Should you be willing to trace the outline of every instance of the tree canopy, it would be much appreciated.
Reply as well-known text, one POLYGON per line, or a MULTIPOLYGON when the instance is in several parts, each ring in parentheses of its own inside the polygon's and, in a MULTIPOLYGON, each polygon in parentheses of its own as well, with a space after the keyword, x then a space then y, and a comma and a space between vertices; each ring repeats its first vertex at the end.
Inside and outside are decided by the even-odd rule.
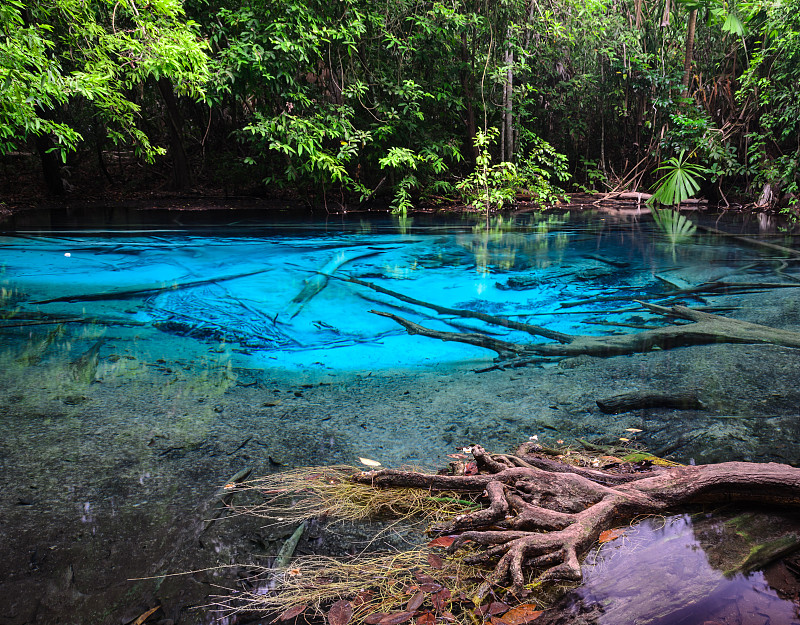
POLYGON ((796 202, 800 177, 800 29, 798 0, 731 1, 723 0, 359 0, 243 0, 156 0, 150 1, 0 0, 0 155, 37 150, 50 178, 58 177, 58 163, 97 153, 101 169, 110 149, 129 149, 141 163, 171 164, 174 186, 185 187, 200 173, 204 181, 238 187, 287 188, 319 202, 358 203, 383 195, 399 211, 420 199, 454 199, 482 208, 498 208, 520 192, 547 203, 567 189, 651 188, 673 161, 693 170, 704 194, 723 201, 732 193, 790 206, 796 202))

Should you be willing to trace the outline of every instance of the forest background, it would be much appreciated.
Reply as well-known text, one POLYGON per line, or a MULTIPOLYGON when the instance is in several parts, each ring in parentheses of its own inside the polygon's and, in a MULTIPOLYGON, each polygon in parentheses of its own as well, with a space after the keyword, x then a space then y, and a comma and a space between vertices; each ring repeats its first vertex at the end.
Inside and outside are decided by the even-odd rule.
POLYGON ((382 203, 401 213, 420 203, 458 203, 494 210, 521 196, 546 205, 569 191, 655 188, 660 176, 682 169, 701 185, 700 193, 723 204, 733 197, 794 212, 800 180, 800 0, 440 0, 0 0, 0 168, 5 201, 30 189, 32 197, 166 191, 303 198, 316 205, 341 208, 382 203))

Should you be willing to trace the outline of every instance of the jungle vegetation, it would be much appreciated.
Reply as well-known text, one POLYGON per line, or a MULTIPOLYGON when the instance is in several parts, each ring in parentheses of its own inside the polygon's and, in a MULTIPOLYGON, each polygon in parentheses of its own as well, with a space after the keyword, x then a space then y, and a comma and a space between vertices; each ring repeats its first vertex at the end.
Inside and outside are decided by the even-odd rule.
MULTIPOLYGON (((72 183, 69 172, 82 168, 94 171, 93 183, 117 186, 149 184, 181 190, 208 184, 235 194, 243 189, 291 193, 316 203, 341 207, 381 201, 402 212, 419 202, 454 201, 488 210, 504 206, 520 195, 545 204, 569 191, 652 190, 674 180, 691 179, 687 189, 723 203, 733 196, 793 211, 800 181, 800 0, 235 0, 0 0, 0 159, 7 177, 36 158, 50 194, 63 194, 72 183)), ((658 199, 675 198, 675 189, 664 189, 658 199)))

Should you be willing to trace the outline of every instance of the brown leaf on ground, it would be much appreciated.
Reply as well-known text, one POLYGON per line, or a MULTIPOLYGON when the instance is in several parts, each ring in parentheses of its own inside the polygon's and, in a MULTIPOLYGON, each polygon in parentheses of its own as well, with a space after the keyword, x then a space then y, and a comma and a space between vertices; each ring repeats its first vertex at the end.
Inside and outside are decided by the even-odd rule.
POLYGON ((443 568, 443 561, 441 557, 433 553, 427 555, 427 560, 430 566, 435 569, 440 570, 443 568))
POLYGON ((353 599, 351 602, 352 607, 356 608, 371 601, 374 597, 374 593, 370 591, 365 590, 359 592, 353 599))
POLYGON ((487 614, 491 616, 495 616, 500 615, 506 612, 510 609, 509 605, 499 601, 495 601, 487 605, 484 614, 487 614))
POLYGON ((437 613, 442 612, 448 604, 451 597, 451 593, 448 589, 444 588, 443 589, 431 595, 432 602, 435 609, 437 613))
POLYGON ((425 612, 417 617, 415 621, 417 625, 433 625, 435 621, 435 617, 433 613, 429 612, 425 612))
POLYGON ((423 603, 425 599, 425 592, 419 590, 409 601, 405 610, 415 612, 420 608, 423 603))
POLYGON ((330 625, 347 625, 351 619, 353 614, 353 608, 349 601, 341 600, 334 603, 328 611, 327 618, 330 625))
POLYGON ((428 547, 440 547, 447 548, 451 546, 455 540, 456 536, 439 536, 433 540, 428 543, 428 547))
POLYGON ((379 621, 379 625, 398 625, 407 621, 411 619, 416 614, 416 610, 412 611, 407 611, 396 613, 391 613, 387 615, 379 621))
POLYGON ((162 606, 159 605, 145 612, 138 617, 133 621, 132 625, 141 625, 154 613, 162 606))
POLYGON ((289 608, 279 615, 276 620, 284 621, 293 619, 298 616, 305 611, 309 607, 306 605, 300 605, 289 608))
POLYGON ((491 617, 492 625, 498 625, 502 624, 509 625, 525 625, 537 619, 543 612, 536 609, 536 604, 522 604, 509 610, 501 617, 491 617))
POLYGON ((436 583, 436 580, 432 577, 420 571, 415 571, 414 575, 417 581, 421 584, 436 583))

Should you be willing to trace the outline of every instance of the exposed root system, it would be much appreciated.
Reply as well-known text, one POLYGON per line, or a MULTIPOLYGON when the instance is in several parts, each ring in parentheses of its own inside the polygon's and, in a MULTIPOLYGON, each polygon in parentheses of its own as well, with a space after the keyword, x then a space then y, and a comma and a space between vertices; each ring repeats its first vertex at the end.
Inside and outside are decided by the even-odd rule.
POLYGON ((261 494, 265 501, 240 511, 284 521, 302 521, 318 515, 354 520, 390 515, 404 519, 424 518, 434 539, 424 548, 389 554, 367 554, 350 561, 310 556, 300 557, 284 570, 254 568, 241 593, 220 598, 217 605, 229 612, 256 611, 288 622, 301 614, 325 616, 330 625, 354 623, 381 625, 456 623, 475 625, 491 616, 502 623, 520 625, 534 619, 544 591, 581 581, 581 559, 603 533, 643 515, 663 515, 693 503, 726 503, 730 501, 800 505, 800 469, 785 465, 735 462, 696 466, 673 465, 638 452, 627 459, 607 455, 611 449, 549 451, 532 442, 522 445, 515 454, 490 454, 478 445, 471 449, 473 461, 451 463, 449 471, 435 474, 412 470, 385 469, 365 472, 349 467, 299 469, 232 487, 261 494))
POLYGON ((474 499, 460 494, 441 491, 433 493, 415 488, 378 489, 352 479, 362 471, 350 466, 329 466, 300 468, 241 483, 227 485, 232 493, 249 493, 258 495, 258 503, 232 506, 236 512, 287 523, 297 523, 318 517, 346 521, 359 521, 384 517, 431 523, 442 521, 480 506, 474 499))

